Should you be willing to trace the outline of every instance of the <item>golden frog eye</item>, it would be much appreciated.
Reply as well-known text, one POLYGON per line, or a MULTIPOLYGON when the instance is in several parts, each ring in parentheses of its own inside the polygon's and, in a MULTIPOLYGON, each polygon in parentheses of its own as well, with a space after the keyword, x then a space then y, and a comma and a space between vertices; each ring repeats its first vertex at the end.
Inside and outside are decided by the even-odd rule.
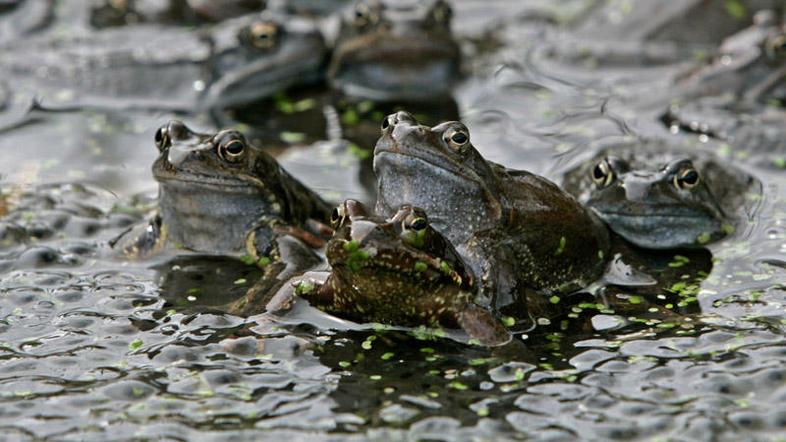
POLYGON ((457 128, 453 128, 446 131, 444 137, 445 141, 452 149, 457 151, 462 149, 469 144, 470 139, 468 131, 463 127, 459 127, 457 128))
POLYGON ((217 148, 219 157, 228 162, 233 163, 239 162, 244 158, 246 151, 246 143, 241 136, 234 135, 232 136, 224 137, 219 143, 217 148))
POLYGON ((344 220, 346 213, 345 209, 343 204, 334 208, 331 214, 331 225, 335 228, 339 226, 344 220))
POLYGON ((258 22, 251 25, 248 30, 249 40, 253 46, 259 49, 271 49, 276 45, 278 40, 279 28, 276 23, 268 22, 258 22))
POLYGON ((613 170, 607 159, 603 159, 593 168, 592 173, 592 180, 599 188, 603 188, 609 186, 613 182, 615 178, 613 170))
POLYGON ((163 151, 163 150, 171 145, 171 140, 168 134, 167 127, 162 125, 156 132, 154 136, 154 140, 155 144, 159 151, 163 151))
POLYGON ((673 184, 677 189, 686 190, 693 188, 698 184, 700 180, 699 172, 692 168, 688 168, 683 170, 676 175, 673 180, 673 184))

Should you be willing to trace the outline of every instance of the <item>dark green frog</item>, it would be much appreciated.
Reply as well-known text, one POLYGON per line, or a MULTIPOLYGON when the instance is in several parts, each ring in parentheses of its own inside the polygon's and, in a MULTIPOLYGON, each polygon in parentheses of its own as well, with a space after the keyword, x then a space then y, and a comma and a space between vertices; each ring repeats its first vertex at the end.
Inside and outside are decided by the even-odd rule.
POLYGON ((512 304, 527 304, 526 299, 533 293, 567 293, 591 283, 603 273, 609 250, 609 236, 601 221, 568 194, 546 179, 525 171, 512 170, 484 159, 471 143, 468 129, 459 122, 447 122, 431 128, 419 125, 409 113, 401 112, 386 117, 382 125, 382 135, 374 151, 374 170, 378 179, 377 212, 391 216, 404 203, 424 208, 429 214, 432 224, 454 245, 478 278, 485 305, 490 302, 496 309, 512 304))
POLYGON ((406 205, 397 210, 390 219, 371 215, 358 201, 347 200, 333 212, 332 221, 335 232, 325 251, 332 270, 326 281, 318 287, 303 282, 296 291, 314 306, 329 313, 358 322, 375 322, 392 325, 461 328, 470 336, 487 345, 505 344, 510 338, 509 332, 489 312, 473 303, 476 289, 476 279, 451 244, 440 234, 430 226, 426 213, 421 209, 406 205))
POLYGON ((361 0, 344 17, 328 73, 331 86, 349 96, 382 101, 398 100, 405 101, 425 100, 448 95, 460 74, 460 48, 453 38, 450 27, 452 10, 444 0, 430 0, 423 2, 380 0, 361 0))
POLYGON ((54 39, 47 37, 20 42, 3 49, 4 56, 0 62, 0 73, 9 84, 13 82, 15 93, 35 96, 49 107, 68 105, 120 108, 135 107, 178 110, 190 112, 227 107, 260 99, 288 87, 319 79, 326 48, 321 35, 312 23, 301 19, 263 14, 243 17, 222 22, 208 31, 150 25, 108 29, 74 37, 54 39))
POLYGON ((308 243, 319 245, 319 221, 327 221, 331 208, 317 195, 291 176, 268 154, 247 142, 241 133, 229 129, 213 134, 196 133, 179 121, 172 121, 155 132, 155 142, 160 154, 153 165, 153 175, 159 183, 159 210, 153 221, 145 227, 140 236, 128 235, 117 243, 125 253, 133 256, 148 255, 168 246, 200 253, 245 256, 265 262, 277 238, 285 234, 297 236, 308 243))
POLYGON ((686 149, 657 140, 623 140, 615 143, 607 143, 588 158, 582 159, 577 166, 569 168, 564 174, 563 187, 600 216, 614 232, 637 246, 650 249, 665 249, 702 246, 732 233, 741 220, 741 215, 761 191, 761 183, 743 171, 719 159, 710 152, 686 149))

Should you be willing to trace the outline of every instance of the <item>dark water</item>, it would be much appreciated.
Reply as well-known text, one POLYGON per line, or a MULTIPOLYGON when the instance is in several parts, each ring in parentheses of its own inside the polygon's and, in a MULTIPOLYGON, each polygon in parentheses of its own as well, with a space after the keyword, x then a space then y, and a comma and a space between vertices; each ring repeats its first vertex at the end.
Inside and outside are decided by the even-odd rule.
MULTIPOLYGON (((173 115, 136 112, 34 112, 30 121, 0 133, 0 212, 7 214, 0 222, 0 440, 510 440, 784 440, 786 434, 786 206, 783 172, 757 163, 720 142, 681 132, 673 134, 655 118, 664 108, 632 106, 631 95, 656 96, 686 61, 646 68, 631 66, 596 69, 562 65, 539 56, 538 49, 559 40, 559 32, 531 11, 552 11, 551 2, 457 1, 456 31, 465 39, 470 77, 455 90, 454 103, 416 111, 427 119, 463 118, 475 144, 488 159, 551 176, 570 155, 595 140, 627 133, 669 137, 727 154, 726 159, 761 179, 764 193, 735 234, 704 252, 642 256, 667 285, 637 289, 606 288, 601 294, 626 301, 613 313, 592 298, 578 306, 569 320, 545 324, 524 336, 529 351, 492 351, 436 337, 424 331, 411 332, 360 327, 321 315, 300 302, 287 316, 240 318, 220 313, 216 307, 237 298, 256 276, 254 269, 228 259, 196 257, 174 261, 128 262, 110 256, 105 242, 142 218, 154 200, 156 186, 148 170, 156 154, 151 135, 173 115), (652 307, 636 308, 645 299, 652 307)), ((233 114, 239 126, 270 146, 289 170, 331 199, 371 197, 364 185, 369 179, 363 144, 375 137, 380 115, 390 111, 374 105, 337 106, 337 116, 356 146, 328 139, 322 110, 330 95, 318 89, 298 92, 233 114), (311 100, 296 113, 281 112, 282 104, 311 100)), ((180 115, 189 125, 213 130, 208 118, 180 115)), ((583 2, 564 2, 557 11, 568 16, 583 2)))

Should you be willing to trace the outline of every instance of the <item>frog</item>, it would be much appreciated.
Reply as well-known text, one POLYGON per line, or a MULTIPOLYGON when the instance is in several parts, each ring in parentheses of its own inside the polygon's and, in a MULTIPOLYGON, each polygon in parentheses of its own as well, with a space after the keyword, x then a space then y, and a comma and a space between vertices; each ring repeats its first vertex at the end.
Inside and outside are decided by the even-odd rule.
POLYGON ((718 41, 744 28, 750 21, 750 17, 758 10, 782 6, 777 0, 755 0, 731 4, 722 1, 688 0, 677 2, 666 0, 645 0, 641 1, 615 0, 603 0, 587 11, 573 25, 575 31, 580 37, 616 41, 630 41, 673 42, 683 44, 714 45, 718 41))
POLYGON ((14 85, 15 94, 32 94, 49 109, 64 109, 77 108, 166 110, 193 113, 225 108, 261 99, 283 89, 319 80, 326 49, 322 35, 312 22, 296 18, 265 13, 248 15, 219 23, 209 29, 194 29, 156 25, 144 25, 108 29, 60 38, 45 36, 6 46, 0 68, 4 78, 14 85))
POLYGON ((485 159, 471 143, 469 130, 462 122, 452 121, 429 127, 420 125, 411 114, 402 111, 388 116, 382 122, 382 133, 375 147, 373 168, 377 178, 377 213, 389 217, 403 204, 411 204, 426 210, 434 227, 454 245, 476 275, 480 285, 478 300, 480 305, 500 312, 511 311, 516 318, 526 318, 528 299, 567 295, 597 280, 603 273, 609 257, 610 239, 607 229, 596 215, 548 179, 526 171, 510 169, 485 159))
POLYGON ((332 88, 349 97, 379 101, 428 101, 437 97, 449 96, 460 76, 461 50, 451 31, 452 8, 443 0, 429 0, 424 2, 379 0, 359 0, 354 7, 343 15, 342 22, 328 70, 328 81, 332 88))
POLYGON ((195 0, 100 0, 94 2, 90 7, 89 15, 90 24, 95 28, 102 28, 143 23, 158 23, 191 26, 220 21, 226 19, 264 10, 266 6, 265 0, 223 0, 217 1, 195 0))
POLYGON ((745 158, 760 166, 782 168, 786 157, 781 126, 784 115, 783 107, 786 103, 786 85, 784 81, 786 70, 786 28, 773 11, 760 11, 756 16, 754 25, 730 37, 721 44, 710 62, 697 66, 675 79, 668 108, 660 116, 660 120, 673 134, 690 133, 698 135, 701 141, 715 140, 721 145, 725 144, 739 151, 738 157, 745 158))
POLYGON ((296 293, 314 307, 342 318, 364 323, 371 322, 397 326, 424 326, 438 328, 461 328, 473 339, 484 345, 495 346, 510 342, 510 333, 492 313, 473 302, 477 280, 450 242, 430 225, 425 210, 404 204, 389 218, 374 215, 361 203, 355 200, 346 200, 333 211, 330 218, 335 232, 327 245, 326 253, 330 268, 329 275, 322 285, 307 281, 298 283, 296 293))
POLYGON ((637 247, 653 250, 662 250, 686 248, 703 248, 734 233, 754 210, 754 205, 761 193, 762 184, 749 173, 718 157, 711 151, 685 147, 665 139, 630 137, 608 139, 587 150, 586 154, 576 156, 572 164, 563 167, 561 186, 597 214, 613 232, 637 247))
POLYGON ((253 263, 267 264, 281 252, 276 249, 282 236, 293 237, 314 248, 320 247, 327 230, 323 227, 328 221, 332 206, 280 167, 276 160, 263 150, 247 142, 242 133, 228 129, 213 133, 198 133, 179 120, 172 120, 157 130, 154 139, 159 154, 152 167, 153 176, 159 185, 157 209, 149 222, 130 231, 113 241, 112 246, 128 258, 143 259, 169 250, 240 257, 253 263))

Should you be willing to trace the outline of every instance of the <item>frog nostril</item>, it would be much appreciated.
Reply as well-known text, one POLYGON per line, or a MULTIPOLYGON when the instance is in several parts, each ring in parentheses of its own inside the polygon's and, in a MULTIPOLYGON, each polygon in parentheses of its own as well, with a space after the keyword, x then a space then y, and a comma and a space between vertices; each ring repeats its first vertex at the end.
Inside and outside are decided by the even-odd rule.
POLYGON ((405 111, 400 111, 395 114, 396 120, 398 122, 400 122, 405 121, 410 123, 414 123, 415 121, 414 117, 409 113, 405 111))
POLYGON ((173 120, 168 124, 167 133, 171 139, 184 139, 190 131, 186 125, 182 122, 178 120, 173 120))

